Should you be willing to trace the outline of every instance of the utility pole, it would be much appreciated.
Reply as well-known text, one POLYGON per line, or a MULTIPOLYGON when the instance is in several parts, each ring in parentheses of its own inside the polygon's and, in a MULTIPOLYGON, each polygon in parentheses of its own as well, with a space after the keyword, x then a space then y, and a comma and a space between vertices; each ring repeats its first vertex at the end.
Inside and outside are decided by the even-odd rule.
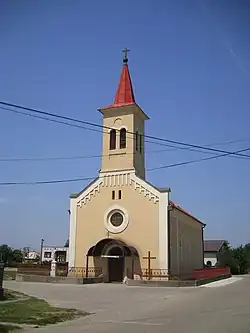
POLYGON ((44 240, 42 237, 41 241, 40 250, 40 262, 42 265, 42 256, 43 248, 44 240))

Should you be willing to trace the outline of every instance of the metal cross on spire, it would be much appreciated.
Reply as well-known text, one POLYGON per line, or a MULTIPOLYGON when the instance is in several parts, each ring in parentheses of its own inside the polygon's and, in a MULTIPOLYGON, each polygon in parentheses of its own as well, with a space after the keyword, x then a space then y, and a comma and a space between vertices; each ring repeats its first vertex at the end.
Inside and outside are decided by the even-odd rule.
POLYGON ((126 63, 128 62, 128 59, 127 54, 130 50, 126 48, 122 51, 124 54, 123 62, 126 63))

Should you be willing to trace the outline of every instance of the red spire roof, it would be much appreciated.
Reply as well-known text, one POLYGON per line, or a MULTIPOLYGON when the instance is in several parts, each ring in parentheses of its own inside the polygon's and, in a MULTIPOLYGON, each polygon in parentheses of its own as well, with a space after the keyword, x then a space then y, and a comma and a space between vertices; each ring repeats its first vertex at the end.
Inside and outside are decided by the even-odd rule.
POLYGON ((113 105, 113 107, 131 104, 135 104, 135 100, 133 90, 132 84, 128 67, 127 63, 124 63, 122 70, 118 87, 115 97, 113 105))
POLYGON ((128 63, 127 52, 128 51, 130 51, 126 49, 122 52, 126 52, 125 53, 123 61, 123 66, 118 87, 113 104, 112 104, 106 108, 112 108, 135 104, 135 99, 132 84, 128 66, 127 61, 128 63))

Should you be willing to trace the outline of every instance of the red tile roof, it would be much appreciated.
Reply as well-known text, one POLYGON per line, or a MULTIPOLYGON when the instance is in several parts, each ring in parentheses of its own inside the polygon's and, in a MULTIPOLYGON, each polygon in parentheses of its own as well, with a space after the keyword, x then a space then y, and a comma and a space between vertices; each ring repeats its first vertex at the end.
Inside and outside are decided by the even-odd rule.
POLYGON ((207 252, 219 252, 219 251, 223 245, 224 245, 226 241, 224 240, 205 240, 204 243, 204 251, 207 252))
POLYGON ((205 224, 201 221, 188 212, 186 211, 178 205, 171 201, 169 201, 169 204, 173 206, 175 208, 187 215, 194 219, 199 223, 205 226, 205 224))

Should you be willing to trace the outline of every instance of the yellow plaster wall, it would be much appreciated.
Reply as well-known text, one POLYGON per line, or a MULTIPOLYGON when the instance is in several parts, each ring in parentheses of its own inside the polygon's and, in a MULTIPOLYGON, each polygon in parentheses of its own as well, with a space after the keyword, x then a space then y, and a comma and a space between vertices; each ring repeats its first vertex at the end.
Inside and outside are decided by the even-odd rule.
MULTIPOLYGON (((145 166, 144 149, 141 153, 135 149, 135 137, 132 133, 138 132, 144 134, 144 122, 145 118, 139 108, 135 105, 131 105, 120 108, 107 110, 103 111, 103 125, 108 129, 104 129, 102 145, 102 162, 101 171, 105 172, 109 171, 126 170, 130 170, 135 169, 138 175, 143 179, 145 175, 145 166), (122 149, 119 148, 120 138, 119 133, 119 129, 124 128, 131 133, 127 133, 126 148, 122 149), (110 142, 109 129, 110 128, 118 129, 116 133, 116 149, 110 151, 110 142)), ((143 148, 144 146, 144 136, 143 138, 143 148)))
POLYGON ((191 217, 185 214, 177 209, 173 208, 170 215, 170 261, 171 265, 170 270, 172 275, 183 275, 191 273, 194 269, 198 269, 203 267, 203 246, 202 229, 202 225, 195 220, 191 217), (178 265, 178 257, 179 259, 179 268, 178 265))
MULTIPOLYGON (((151 200, 142 193, 138 189, 134 189, 134 184, 119 186, 100 186, 100 192, 95 195, 90 201, 77 208, 76 215, 76 248, 75 267, 85 267, 86 263, 86 256, 88 249, 102 239, 108 237, 122 240, 129 245, 134 246, 139 253, 140 257, 145 256, 150 249, 152 255, 158 257, 159 231, 159 203, 151 200), (118 205, 125 209, 129 214, 129 225, 121 234, 109 234, 105 228, 104 217, 107 210, 114 205, 118 205), (122 200, 112 200, 112 190, 116 190, 116 198, 119 188, 122 192, 122 200)), ((152 261, 151 268, 158 268, 158 259, 152 261)), ((141 258, 141 267, 147 268, 147 261, 141 258)), ((90 262, 89 265, 94 264, 90 262)))

